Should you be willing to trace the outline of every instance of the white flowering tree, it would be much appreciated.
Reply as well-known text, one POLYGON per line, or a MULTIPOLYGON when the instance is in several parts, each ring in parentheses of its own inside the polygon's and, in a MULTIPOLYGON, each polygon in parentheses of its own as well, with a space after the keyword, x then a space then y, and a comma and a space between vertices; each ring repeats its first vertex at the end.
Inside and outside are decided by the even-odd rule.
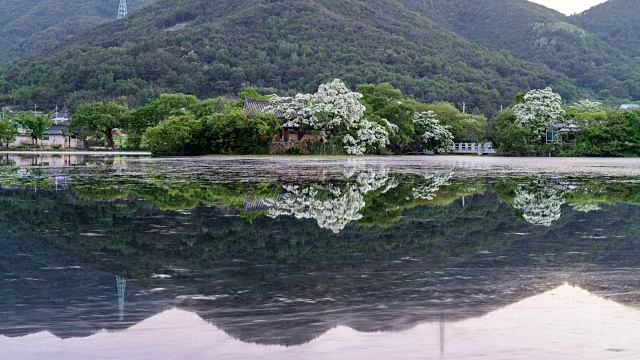
POLYGON ((571 108, 575 109, 582 112, 597 112, 602 110, 602 103, 596 101, 592 101, 588 99, 584 99, 580 101, 571 106, 571 108))
POLYGON ((448 127, 441 124, 433 111, 428 111, 426 112, 416 113, 414 117, 414 124, 416 136, 416 149, 427 154, 445 154, 451 151, 453 144, 453 136, 448 129, 448 127))
POLYGON ((561 208, 565 201, 560 191, 546 184, 542 181, 537 181, 527 186, 519 186, 516 191, 516 195, 513 201, 513 207, 522 211, 524 219, 531 224, 545 226, 549 227, 555 221, 561 217, 561 208))
POLYGON ((352 155, 362 155, 376 149, 385 148, 389 143, 390 132, 396 131, 397 127, 384 120, 379 123, 367 120, 364 115, 366 108, 360 101, 363 95, 349 90, 341 80, 337 79, 329 83, 321 85, 315 94, 299 94, 294 97, 280 97, 273 94, 270 98, 270 104, 269 111, 282 117, 285 122, 284 127, 299 128, 304 131, 309 130, 317 130, 332 131, 332 136, 340 137, 346 152, 352 155))
POLYGON ((544 133, 548 129, 552 128, 555 123, 561 120, 565 113, 562 107, 562 99, 560 95, 553 92, 551 88, 546 88, 542 90, 533 90, 524 95, 523 101, 515 106, 513 110, 516 116, 517 123, 521 126, 529 129, 537 135, 544 133))

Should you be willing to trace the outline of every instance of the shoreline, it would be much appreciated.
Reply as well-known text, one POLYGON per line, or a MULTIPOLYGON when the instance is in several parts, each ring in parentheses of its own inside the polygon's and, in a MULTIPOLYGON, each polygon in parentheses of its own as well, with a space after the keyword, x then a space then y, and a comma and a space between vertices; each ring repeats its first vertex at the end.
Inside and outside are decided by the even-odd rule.
POLYGON ((44 155, 42 154, 51 155, 101 155, 138 156, 151 156, 151 152, 137 151, 48 151, 44 150, 32 151, 22 151, 0 150, 0 154, 6 154, 29 155, 29 154, 36 155, 44 155))

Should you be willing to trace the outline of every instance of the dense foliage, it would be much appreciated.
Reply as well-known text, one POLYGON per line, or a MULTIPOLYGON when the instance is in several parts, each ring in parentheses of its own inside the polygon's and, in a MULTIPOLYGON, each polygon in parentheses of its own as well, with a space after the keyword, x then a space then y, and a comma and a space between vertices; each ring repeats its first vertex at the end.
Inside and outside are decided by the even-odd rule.
MULTIPOLYGON (((442 1, 420 0, 401 0, 407 7, 461 35, 468 39, 492 50, 510 54, 518 58, 539 64, 544 68, 553 70, 571 79, 574 86, 591 89, 596 97, 616 104, 621 99, 640 99, 640 64, 638 60, 622 53, 613 46, 635 36, 636 41, 630 41, 626 47, 637 51, 637 34, 634 15, 638 9, 638 3, 632 0, 612 0, 578 17, 578 24, 585 23, 587 29, 574 25, 572 19, 555 11, 526 0, 458 0, 442 1), (609 28, 614 42, 609 43, 590 32, 601 33, 601 28, 596 23, 605 28, 609 28)), ((552 87, 564 97, 573 100, 578 96, 571 87, 559 84, 552 87)))
POLYGON ((406 9, 395 0, 355 1, 301 1, 223 0, 213 6, 206 0, 174 2, 165 0, 131 16, 125 21, 108 23, 72 39, 64 45, 37 59, 14 62, 0 73, 0 102, 30 105, 35 102, 44 106, 66 105, 72 109, 82 102, 121 100, 130 106, 143 104, 146 99, 164 93, 187 93, 206 98, 236 93, 247 83, 284 92, 291 90, 310 92, 334 78, 341 78, 349 85, 389 82, 422 102, 467 100, 476 112, 491 114, 510 101, 517 92, 552 85, 565 96, 572 96, 579 92, 568 77, 539 65, 517 59, 508 53, 491 51, 470 42, 428 19, 406 9))
MULTIPOLYGON (((299 94, 294 97, 263 96, 254 89, 243 91, 240 95, 269 99, 262 112, 244 109, 244 101, 225 98, 199 100, 195 96, 182 94, 164 94, 143 106, 129 110, 113 102, 108 104, 94 103, 80 105, 71 122, 72 128, 84 135, 112 138, 116 126, 126 131, 128 147, 132 149, 147 148, 155 155, 250 154, 279 153, 270 146, 276 132, 291 128, 298 130, 296 147, 289 147, 279 152, 294 155, 310 151, 316 153, 329 147, 338 154, 361 155, 368 154, 449 153, 456 135, 449 131, 450 126, 438 122, 439 114, 432 110, 421 112, 416 111, 430 106, 405 97, 400 90, 387 83, 378 85, 367 84, 357 87, 366 94, 349 90, 343 82, 337 79, 321 86, 315 94, 299 94), (313 131, 319 137, 303 140, 305 133, 313 131), (301 146, 308 150, 302 151, 301 146)), ((464 122, 470 118, 481 129, 487 128, 486 118, 461 113, 449 104, 437 103, 432 108, 448 110, 442 113, 448 123, 468 125, 464 122)), ((478 131, 476 141, 485 140, 484 131, 478 131)), ((461 134, 463 140, 468 139, 468 134, 461 134)))
POLYGON ((572 17, 573 22, 596 35, 600 38, 628 55, 635 57, 640 54, 640 38, 637 36, 640 31, 640 25, 637 21, 636 16, 640 10, 640 3, 634 0, 609 0, 591 9, 572 17))
MULTIPOLYGON (((34 54, 52 48, 68 39, 100 24, 116 18, 118 1, 88 0, 78 0, 68 4, 53 0, 3 0, 2 5, 2 11, 0 15, 0 65, 12 60, 34 54)), ((135 10, 156 0, 128 0, 129 11, 135 10)))
POLYGON ((500 154, 520 156, 629 156, 640 156, 640 110, 602 110, 600 103, 585 99, 566 107, 561 107, 561 98, 548 89, 532 91, 516 101, 521 101, 513 107, 501 111, 492 119, 489 137, 493 142, 500 154), (550 132, 554 134, 551 139, 550 132))

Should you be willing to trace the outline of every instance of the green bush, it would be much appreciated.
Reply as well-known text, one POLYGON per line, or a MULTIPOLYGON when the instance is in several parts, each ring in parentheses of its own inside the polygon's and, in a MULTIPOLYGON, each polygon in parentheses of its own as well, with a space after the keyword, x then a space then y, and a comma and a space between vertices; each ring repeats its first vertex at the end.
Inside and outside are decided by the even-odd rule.
POLYGON ((289 148, 288 148, 285 153, 285 154, 290 155, 303 155, 303 151, 300 147, 294 146, 289 148))
POLYGON ((183 115, 181 116, 172 116, 167 120, 155 127, 151 127, 146 130, 144 137, 144 142, 154 156, 196 155, 201 153, 200 135, 202 131, 202 122, 189 115, 183 115))

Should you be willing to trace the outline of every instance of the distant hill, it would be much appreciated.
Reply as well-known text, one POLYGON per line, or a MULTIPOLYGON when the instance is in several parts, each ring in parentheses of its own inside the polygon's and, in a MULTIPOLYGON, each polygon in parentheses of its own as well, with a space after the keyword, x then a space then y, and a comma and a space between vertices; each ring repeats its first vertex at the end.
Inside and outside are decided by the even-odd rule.
POLYGON ((81 101, 122 97, 131 104, 139 104, 146 98, 164 92, 183 92, 205 97, 235 93, 246 83, 285 91, 314 91, 319 84, 339 77, 350 84, 390 82, 423 101, 465 101, 476 111, 491 113, 510 104, 516 92, 551 85, 564 96, 575 99, 588 91, 577 86, 566 76, 543 65, 521 60, 504 51, 491 51, 456 34, 431 19, 410 11, 396 0, 268 0, 219 0, 213 7, 210 0, 193 1, 163 1, 147 7, 123 22, 106 23, 33 60, 16 62, 2 71, 2 78, 13 85, 4 102, 74 105, 81 101))
POLYGON ((640 3, 636 0, 610 0, 606 2, 573 17, 574 22, 579 25, 595 34, 602 39, 627 54, 635 57, 640 55, 640 22, 638 22, 637 15, 640 11, 640 3))
MULTIPOLYGON (((118 0, 77 0, 71 1, 49 0, 3 0, 0 13, 0 64, 52 48, 71 37, 117 17, 118 0)), ((128 10, 133 10, 156 0, 128 0, 128 10)))
MULTIPOLYGON (((445 26, 449 29, 468 39, 492 50, 508 51, 517 57, 529 61, 542 64, 572 79, 577 86, 592 89, 600 99, 615 98, 623 99, 640 98, 640 63, 590 32, 599 33, 590 27, 584 29, 574 24, 572 19, 558 12, 525 0, 454 0, 444 1, 422 0, 400 0, 407 7, 445 26)), ((640 8, 640 2, 631 0, 613 0, 582 15, 579 19, 593 19, 593 23, 604 24, 617 22, 621 17, 603 9, 611 7, 626 13, 629 23, 636 21, 634 16, 640 8), (610 20, 593 17, 599 13, 611 14, 610 20)), ((636 43, 640 43, 640 38, 636 29, 640 29, 640 25, 629 26, 623 21, 617 23, 619 33, 628 38, 635 37, 636 43)))

